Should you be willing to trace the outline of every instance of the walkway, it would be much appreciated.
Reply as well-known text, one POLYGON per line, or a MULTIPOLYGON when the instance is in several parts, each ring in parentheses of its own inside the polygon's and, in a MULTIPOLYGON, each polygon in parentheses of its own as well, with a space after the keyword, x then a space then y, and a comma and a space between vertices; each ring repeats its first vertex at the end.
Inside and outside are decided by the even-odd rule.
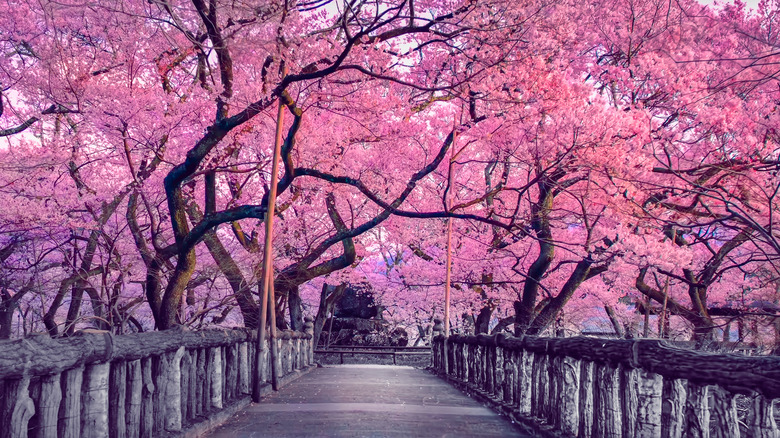
POLYGON ((367 365, 344 365, 316 369, 266 398, 259 404, 254 404, 232 417, 226 424, 214 431, 210 436, 215 438, 252 437, 447 437, 525 437, 508 421, 428 372, 410 367, 367 365))

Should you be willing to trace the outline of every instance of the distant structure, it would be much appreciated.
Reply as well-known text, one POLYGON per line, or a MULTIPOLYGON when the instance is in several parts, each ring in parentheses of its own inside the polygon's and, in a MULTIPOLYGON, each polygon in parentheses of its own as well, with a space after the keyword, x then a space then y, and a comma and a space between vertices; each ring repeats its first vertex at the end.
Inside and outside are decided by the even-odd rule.
POLYGON ((335 305, 334 316, 326 321, 320 339, 320 346, 332 346, 336 345, 347 346, 408 346, 408 334, 404 329, 400 328, 391 329, 389 324, 383 317, 384 308, 377 304, 374 298, 374 293, 368 284, 349 285, 342 297, 335 305))

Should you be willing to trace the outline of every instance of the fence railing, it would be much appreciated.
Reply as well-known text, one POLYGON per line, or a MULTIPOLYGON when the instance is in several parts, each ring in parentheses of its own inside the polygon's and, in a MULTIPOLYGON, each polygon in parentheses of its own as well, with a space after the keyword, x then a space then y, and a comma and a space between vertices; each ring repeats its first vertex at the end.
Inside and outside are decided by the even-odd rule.
POLYGON ((457 336, 437 336, 433 343, 433 366, 439 372, 492 400, 498 408, 521 421, 539 424, 567 436, 588 437, 730 437, 780 437, 776 421, 778 400, 780 396, 780 356, 750 357, 731 354, 717 354, 686 350, 670 346, 659 340, 610 340, 581 337, 569 338, 515 338, 504 335, 457 336))
MULTIPOLYGON (((181 329, 115 336, 107 332, 85 331, 68 338, 54 339, 41 335, 0 343, 0 438, 35 437, 115 437, 119 438, 156 437, 178 432, 211 416, 231 404, 248 403, 252 388, 257 333, 246 330, 209 330, 192 332, 181 329)), ((294 375, 313 364, 311 333, 285 331, 276 339, 279 356, 276 366, 282 378, 294 375)), ((263 360, 259 371, 264 387, 271 389, 271 360, 263 360)))
POLYGON ((430 367, 431 359, 431 347, 400 347, 378 346, 332 346, 328 348, 319 348, 314 350, 315 358, 318 363, 330 365, 349 364, 367 364, 398 365, 422 367, 430 367))

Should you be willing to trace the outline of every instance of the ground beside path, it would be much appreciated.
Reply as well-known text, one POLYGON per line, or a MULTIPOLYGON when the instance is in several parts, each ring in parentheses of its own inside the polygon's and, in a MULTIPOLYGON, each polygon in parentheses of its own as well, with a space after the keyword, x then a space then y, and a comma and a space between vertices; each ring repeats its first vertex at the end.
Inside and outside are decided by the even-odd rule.
POLYGON ((508 421, 437 377, 426 371, 409 367, 368 365, 347 365, 317 368, 269 396, 239 412, 208 436, 215 438, 252 437, 437 437, 526 437, 508 421))

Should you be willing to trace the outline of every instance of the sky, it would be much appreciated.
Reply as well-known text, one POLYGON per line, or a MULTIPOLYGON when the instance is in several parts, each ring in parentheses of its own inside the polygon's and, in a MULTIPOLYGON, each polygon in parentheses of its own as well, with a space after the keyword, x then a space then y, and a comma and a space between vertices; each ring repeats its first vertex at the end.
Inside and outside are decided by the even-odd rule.
MULTIPOLYGON (((746 4, 749 9, 753 9, 754 10, 757 8, 759 0, 743 0, 746 4)), ((711 4, 715 3, 715 0, 698 0, 703 4, 711 4)), ((718 3, 726 4, 733 3, 733 0, 718 0, 718 3)))

